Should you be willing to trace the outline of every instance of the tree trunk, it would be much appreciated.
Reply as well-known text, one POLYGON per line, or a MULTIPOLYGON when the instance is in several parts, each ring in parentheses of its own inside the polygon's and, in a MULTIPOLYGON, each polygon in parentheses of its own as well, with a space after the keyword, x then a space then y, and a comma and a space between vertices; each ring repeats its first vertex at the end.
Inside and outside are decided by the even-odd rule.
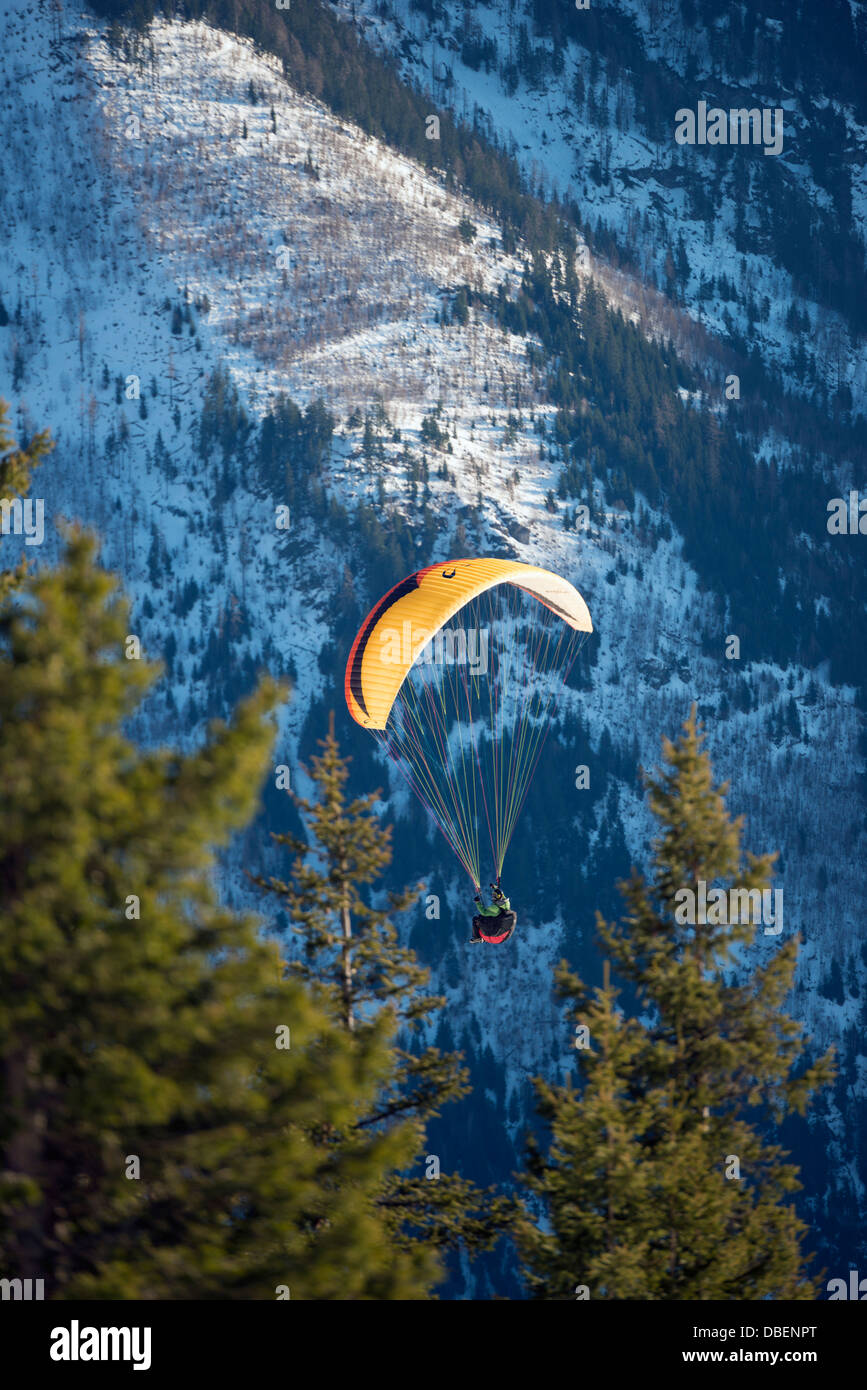
POLYGON ((348 891, 344 886, 344 897, 340 912, 343 939, 342 950, 342 989, 344 1005, 344 1013, 346 1026, 349 1031, 354 1031, 354 1024, 352 982, 353 971, 352 966, 351 944, 352 938, 351 920, 348 902, 348 891))

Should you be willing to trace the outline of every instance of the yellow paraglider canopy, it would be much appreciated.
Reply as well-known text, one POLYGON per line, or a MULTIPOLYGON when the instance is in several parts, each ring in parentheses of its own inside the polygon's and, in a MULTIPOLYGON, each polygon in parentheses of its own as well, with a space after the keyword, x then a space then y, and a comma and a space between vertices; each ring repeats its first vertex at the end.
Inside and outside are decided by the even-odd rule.
POLYGON ((395 699, 409 670, 436 633, 467 603, 498 584, 512 584, 532 595, 576 631, 590 633, 593 629, 588 607, 578 591, 565 579, 547 570, 531 565, 502 558, 458 559, 433 565, 408 576, 388 592, 369 614, 353 643, 346 669, 345 690, 348 709, 358 724, 373 730, 384 730, 395 699))

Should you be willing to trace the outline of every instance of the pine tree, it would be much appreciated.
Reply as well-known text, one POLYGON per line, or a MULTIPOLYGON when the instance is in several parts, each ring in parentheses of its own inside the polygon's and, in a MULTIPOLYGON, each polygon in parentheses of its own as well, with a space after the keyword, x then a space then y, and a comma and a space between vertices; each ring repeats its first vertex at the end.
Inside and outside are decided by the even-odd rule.
MULTIPOLYGON (((19 448, 8 427, 8 403, 0 398, 0 498, 7 499, 11 502, 22 497, 29 489, 32 469, 38 466, 54 446, 47 430, 35 435, 23 449, 19 448)), ((27 567, 23 560, 17 567, 0 572, 0 601, 22 580, 27 567)))
POLYGON ((517 1232, 530 1290, 537 1296, 566 1300, 590 1296, 622 1299, 645 1297, 645 1266, 650 1246, 652 1217, 648 1199, 649 1172, 632 1137, 650 1129, 654 1116, 652 1101, 631 1091, 631 1078, 646 1041, 641 1027, 615 1010, 616 990, 611 987, 607 960, 604 987, 583 1000, 579 1029, 586 1029, 592 1048, 576 1035, 587 1077, 583 1092, 572 1087, 571 1076, 564 1087, 552 1087, 540 1079, 536 1084, 539 1114, 552 1128, 552 1147, 546 1156, 534 1135, 527 1140, 527 1189, 545 1201, 550 1224, 540 1226, 526 1215, 517 1232), (629 1230, 629 1245, 624 1244, 623 1233, 629 1230))
MULTIPOLYGON (((798 941, 790 939, 749 971, 747 951, 761 929, 745 920, 683 922, 684 889, 697 893, 699 883, 748 890, 768 887, 774 855, 741 857, 742 821, 729 818, 724 801, 727 786, 716 787, 693 709, 678 743, 664 742, 664 768, 647 780, 650 806, 662 829, 653 847, 651 881, 636 873, 622 887, 628 913, 613 926, 598 918, 599 933, 622 977, 633 989, 642 1023, 630 1022, 613 1014, 614 992, 607 987, 592 998, 578 976, 561 966, 557 985, 592 1038, 582 1091, 537 1083, 542 1112, 552 1126, 553 1146, 546 1156, 530 1145, 528 1187, 545 1202, 552 1230, 542 1235, 527 1214, 520 1230, 528 1284, 542 1298, 575 1298, 575 1285, 587 1285, 590 1298, 707 1299, 813 1298, 816 1284, 807 1277, 800 1244, 807 1230, 787 1200, 801 1185, 787 1154, 760 1132, 792 1110, 803 1113, 810 1094, 833 1077, 831 1054, 804 1068, 801 1027, 782 1011, 794 977, 798 941)), ((710 906, 707 918, 727 917, 710 906)))
MULTIPOLYGON (((425 1122, 438 1115, 443 1105, 468 1093, 467 1073, 460 1054, 446 1054, 418 1042, 423 1027, 446 1000, 424 993, 430 971, 419 965, 413 951, 400 945, 391 916, 418 901, 423 884, 388 894, 388 909, 373 907, 361 891, 375 884, 391 861, 391 829, 381 824, 375 808, 382 794, 378 791, 346 801, 349 760, 340 756, 332 713, 327 737, 319 743, 322 753, 312 759, 310 774, 317 788, 317 800, 293 797, 310 833, 310 845, 289 834, 273 837, 295 855, 290 882, 257 876, 259 886, 278 896, 302 945, 301 955, 290 963, 291 973, 322 991, 331 1016, 359 1043, 388 1014, 411 1046, 393 1048, 394 1071, 370 1111, 360 1122, 363 1129, 381 1130, 406 1120, 414 1126, 417 1156, 424 1154, 425 1122)), ((408 1172, 388 1179, 379 1197, 379 1208, 387 1214, 397 1246, 412 1249, 421 1238, 427 1246, 460 1248, 471 1252, 488 1248, 506 1228, 514 1212, 512 1203, 453 1174, 417 1177, 408 1172)))
POLYGON ((258 920, 221 909, 211 891, 212 853, 251 814, 273 737, 267 714, 278 692, 267 684, 240 706, 230 727, 215 724, 203 748, 183 756, 168 748, 141 753, 122 735, 122 726, 155 676, 154 666, 124 656, 129 614, 112 577, 96 566, 93 541, 75 534, 60 568, 29 574, 0 607, 0 1267, 11 1277, 43 1277, 48 1298, 270 1298, 386 1299, 427 1297, 437 1266, 426 1249, 395 1250, 388 1219, 375 1206, 387 1174, 410 1163, 416 1142, 412 1125, 364 1129, 355 1122, 375 1104, 391 1068, 390 1017, 374 1020, 352 1044, 299 980, 288 980, 275 943, 262 940, 258 920), (336 1132, 349 1136, 339 1147, 327 1141, 336 1132))

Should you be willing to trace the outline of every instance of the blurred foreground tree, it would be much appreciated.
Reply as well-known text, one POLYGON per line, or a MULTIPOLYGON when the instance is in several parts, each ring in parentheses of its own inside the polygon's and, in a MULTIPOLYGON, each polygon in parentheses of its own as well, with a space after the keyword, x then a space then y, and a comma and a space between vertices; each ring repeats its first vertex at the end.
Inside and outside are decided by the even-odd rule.
POLYGON ((157 670, 130 655, 128 610, 113 577, 96 566, 93 541, 75 533, 58 568, 30 572, 0 600, 0 1266, 6 1278, 44 1278, 47 1298, 152 1299, 401 1299, 426 1297, 438 1269, 432 1251, 394 1246, 389 1215, 376 1203, 389 1173, 411 1163, 417 1134, 408 1121, 386 1128, 358 1126, 389 1082, 393 1018, 385 1012, 354 1038, 329 1017, 310 985, 287 979, 277 945, 262 939, 256 919, 220 908, 210 886, 214 847, 251 816, 274 738, 269 716, 279 691, 268 682, 194 753, 137 750, 121 731, 157 670))

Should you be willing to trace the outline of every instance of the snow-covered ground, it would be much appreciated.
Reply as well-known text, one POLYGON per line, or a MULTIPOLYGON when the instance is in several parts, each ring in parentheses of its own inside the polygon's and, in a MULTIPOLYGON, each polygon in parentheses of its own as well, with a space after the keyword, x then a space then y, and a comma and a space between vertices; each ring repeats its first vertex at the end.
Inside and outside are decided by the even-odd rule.
MULTIPOLYGON (((498 67, 516 56, 519 25, 527 26, 532 47, 554 52, 553 40, 536 34, 523 5, 484 3, 473 12, 486 40, 496 43, 497 62, 474 69, 463 62, 457 34, 462 12, 458 5, 438 7, 434 21, 410 0, 340 0, 337 11, 358 24, 366 39, 391 54, 403 76, 439 104, 507 144, 533 185, 577 199, 584 222, 595 226, 599 218, 636 257, 643 282, 665 289, 665 257, 682 235, 691 273, 683 287, 684 321, 667 314, 665 332, 673 332, 681 350, 691 351, 689 320, 713 335, 739 333, 755 343, 767 368, 777 369, 792 389, 804 389, 790 362, 796 348, 815 358, 819 378, 830 384, 848 383, 857 402, 867 398, 867 343, 852 339, 840 314, 805 295, 770 255, 736 249, 737 201, 729 187, 721 188, 709 224, 694 215, 679 172, 687 161, 712 191, 726 173, 715 148, 677 145, 674 138, 675 112, 671 111, 670 136, 664 144, 650 139, 639 121, 633 84, 577 43, 565 43, 558 54, 560 73, 546 72, 534 86, 520 76, 514 91, 507 91, 498 67), (792 304, 806 318, 800 331, 786 325, 792 304), (743 304, 720 292, 720 278, 737 288, 743 304), (585 98, 575 97, 576 74, 580 78, 585 98), (756 317, 751 322, 746 305, 753 300, 756 317), (715 279, 714 294, 699 291, 715 279)), ((619 0, 618 8, 634 20, 649 59, 667 62, 678 71, 686 58, 678 20, 665 5, 648 5, 645 0, 619 0)), ((800 103, 789 92, 762 94, 765 107, 784 111, 782 160, 807 189, 813 206, 829 207, 829 194, 814 180, 798 146, 805 119, 800 103)), ((863 155, 852 159, 852 219, 867 245, 867 133, 848 106, 840 106, 851 147, 863 155)), ((634 275, 615 273, 601 261, 593 267, 611 295, 638 309, 651 324, 661 306, 634 275)), ((747 88, 712 64, 706 35, 690 44, 697 101, 711 76, 732 91, 745 93, 730 105, 754 107, 747 88)), ((761 215, 761 203, 749 195, 749 173, 742 212, 751 220, 761 215)))

